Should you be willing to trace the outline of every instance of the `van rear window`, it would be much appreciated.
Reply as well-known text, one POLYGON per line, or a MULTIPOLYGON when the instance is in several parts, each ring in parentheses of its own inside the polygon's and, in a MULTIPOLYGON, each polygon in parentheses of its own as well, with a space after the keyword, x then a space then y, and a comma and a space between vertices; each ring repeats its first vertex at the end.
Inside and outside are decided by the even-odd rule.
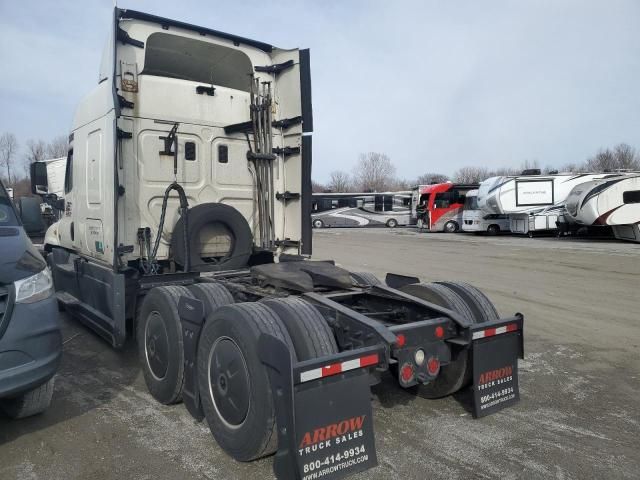
POLYGON ((249 92, 250 84, 249 74, 253 72, 253 67, 248 56, 241 51, 224 46, 170 34, 158 32, 150 35, 147 40, 144 68, 141 74, 153 75, 192 81, 210 85, 215 85, 249 92))

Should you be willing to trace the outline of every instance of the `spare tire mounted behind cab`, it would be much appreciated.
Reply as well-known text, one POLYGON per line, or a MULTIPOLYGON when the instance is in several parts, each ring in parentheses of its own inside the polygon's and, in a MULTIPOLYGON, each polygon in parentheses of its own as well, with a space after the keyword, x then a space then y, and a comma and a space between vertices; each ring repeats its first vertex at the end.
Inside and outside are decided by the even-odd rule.
MULTIPOLYGON (((253 249, 253 237, 249 224, 241 213, 231 206, 219 203, 203 203, 188 210, 189 224, 188 240, 190 244, 190 263, 193 270, 204 271, 240 268, 246 266, 253 249)), ((184 235, 179 233, 184 229, 182 216, 174 226, 171 244, 174 260, 181 266, 185 265, 185 254, 184 235)))

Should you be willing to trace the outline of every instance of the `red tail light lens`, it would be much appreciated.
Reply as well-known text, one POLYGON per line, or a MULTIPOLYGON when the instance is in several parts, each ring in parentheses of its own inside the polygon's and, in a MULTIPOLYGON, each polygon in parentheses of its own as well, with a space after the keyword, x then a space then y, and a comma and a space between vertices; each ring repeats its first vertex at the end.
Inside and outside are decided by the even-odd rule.
POLYGON ((406 341, 405 335, 403 334, 398 334, 396 337, 396 346, 398 347, 402 347, 405 345, 406 341))
POLYGON ((414 373, 414 369, 412 365, 408 364, 404 364, 400 371, 400 375, 403 382, 408 383, 413 379, 414 373))
POLYGON ((427 362, 427 370, 430 375, 435 376, 439 371, 440 367, 440 363, 438 359, 434 357, 430 357, 428 361, 427 362))
POLYGON ((444 337, 444 330, 442 326, 437 326, 435 329, 435 334, 436 338, 440 338, 439 339, 444 337))

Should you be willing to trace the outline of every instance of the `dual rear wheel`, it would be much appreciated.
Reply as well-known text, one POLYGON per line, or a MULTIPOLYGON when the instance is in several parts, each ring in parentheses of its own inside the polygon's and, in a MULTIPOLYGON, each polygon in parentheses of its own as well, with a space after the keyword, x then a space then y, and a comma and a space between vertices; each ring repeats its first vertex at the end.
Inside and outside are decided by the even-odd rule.
POLYGON ((216 441, 230 456, 240 461, 249 461, 273 453, 277 448, 276 416, 268 373, 258 355, 257 342, 262 334, 272 335, 288 345, 294 362, 316 358, 337 353, 338 349, 333 333, 322 316, 313 305, 297 297, 233 304, 233 298, 222 284, 201 283, 187 287, 160 287, 152 289, 146 296, 139 310, 137 329, 140 358, 147 387, 154 398, 165 405, 181 401, 184 373, 184 353, 181 326, 177 308, 180 295, 200 299, 204 303, 206 318, 198 346, 197 380, 205 418, 216 441))

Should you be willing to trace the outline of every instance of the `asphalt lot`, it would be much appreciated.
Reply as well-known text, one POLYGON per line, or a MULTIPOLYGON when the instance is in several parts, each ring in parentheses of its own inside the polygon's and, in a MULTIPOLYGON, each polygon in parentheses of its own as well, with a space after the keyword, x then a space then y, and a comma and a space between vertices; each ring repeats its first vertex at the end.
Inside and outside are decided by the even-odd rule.
MULTIPOLYGON (((515 408, 475 421, 455 398, 430 401, 411 396, 387 381, 374 389, 373 402, 379 467, 353 478, 380 479, 524 478, 595 479, 639 478, 640 466, 640 323, 639 312, 640 245, 603 241, 588 241, 550 238, 480 237, 469 235, 421 234, 407 229, 334 229, 315 232, 314 258, 332 258, 350 270, 368 270, 382 277, 386 271, 418 276, 426 281, 452 279, 468 281, 484 289, 504 316, 519 311, 525 315, 525 360, 520 363, 521 401, 515 408)), ((52 408, 44 415, 16 422, 0 417, 0 479, 179 479, 271 479, 271 458, 244 465, 233 461, 218 448, 205 425, 194 422, 182 405, 166 407, 155 403, 146 390, 133 345, 117 353, 83 327, 63 315, 65 355, 56 386, 52 408)))

